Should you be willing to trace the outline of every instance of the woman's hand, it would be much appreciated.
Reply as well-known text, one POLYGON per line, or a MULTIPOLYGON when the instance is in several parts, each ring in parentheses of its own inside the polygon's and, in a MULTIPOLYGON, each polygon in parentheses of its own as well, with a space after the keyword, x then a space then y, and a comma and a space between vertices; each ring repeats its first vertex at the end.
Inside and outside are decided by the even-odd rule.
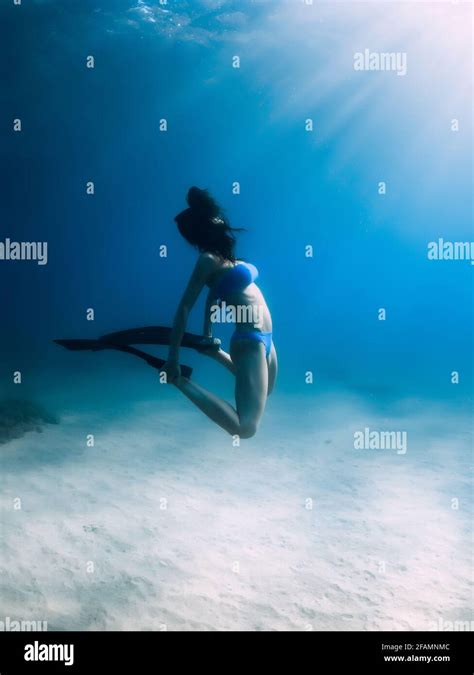
POLYGON ((172 384, 181 374, 180 366, 177 360, 173 358, 169 358, 164 365, 160 372, 165 372, 167 381, 168 384, 172 384))

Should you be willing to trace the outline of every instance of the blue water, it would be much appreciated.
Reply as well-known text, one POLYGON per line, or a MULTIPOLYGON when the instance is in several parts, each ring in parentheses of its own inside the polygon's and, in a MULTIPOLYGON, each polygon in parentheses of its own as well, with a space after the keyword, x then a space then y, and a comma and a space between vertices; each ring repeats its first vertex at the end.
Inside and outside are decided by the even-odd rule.
MULTIPOLYGON (((149 324, 169 325, 197 255, 178 235, 173 218, 182 208, 190 185, 208 188, 224 207, 233 225, 248 229, 240 236, 238 253, 260 268, 260 285, 271 309, 280 364, 277 394, 353 390, 372 401, 410 397, 469 405, 472 401, 472 267, 469 261, 428 261, 427 242, 439 239, 468 242, 472 237, 472 180, 470 8, 467 4, 249 2, 181 1, 162 6, 135 0, 107 2, 45 0, 1 7, 6 29, 6 85, 3 90, 1 239, 48 241, 48 264, 0 261, 2 320, 0 364, 2 394, 53 398, 59 411, 64 401, 126 404, 153 394, 155 381, 145 366, 122 354, 69 354, 51 343, 56 337, 93 337, 108 331, 149 324), (353 54, 364 49, 407 52, 408 73, 354 71, 353 54), (22 133, 9 132, 10 119, 22 118, 22 133), (12 372, 22 371, 23 385, 12 385, 12 372), (88 180, 95 181, 95 195, 85 194, 88 180), (312 387, 305 384, 306 370, 315 373, 312 387), (168 246, 168 258, 158 257, 161 244, 168 246), (386 195, 378 194, 378 181, 386 181, 386 195), (86 309, 94 308, 95 321, 86 321, 86 309), (166 133, 158 129, 162 117, 169 122, 166 133), (460 131, 451 131, 451 119, 459 119, 460 131), (232 194, 232 182, 240 182, 241 194, 232 194), (304 131, 307 118, 313 119, 314 131, 304 131), (95 58, 95 68, 85 68, 88 55, 95 58), (234 55, 241 56, 240 68, 231 67, 234 55), (386 321, 377 320, 380 307, 386 309, 386 321), (459 372, 459 384, 451 384, 451 372, 459 372), (313 246, 313 258, 304 257, 307 245, 313 246)), ((220 370, 191 353, 185 360, 195 366, 197 380, 219 386, 220 370)), ((189 329, 198 333, 202 322, 202 299, 190 318, 189 329)))

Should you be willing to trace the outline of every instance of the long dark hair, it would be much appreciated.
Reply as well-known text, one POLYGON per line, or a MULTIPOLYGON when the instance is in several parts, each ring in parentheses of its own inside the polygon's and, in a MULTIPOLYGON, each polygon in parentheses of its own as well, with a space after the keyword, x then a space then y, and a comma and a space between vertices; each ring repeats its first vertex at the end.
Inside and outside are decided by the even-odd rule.
POLYGON ((234 233, 243 229, 231 227, 222 209, 207 191, 194 186, 189 189, 187 196, 187 202, 189 207, 177 215, 175 219, 180 233, 188 242, 200 251, 214 253, 225 259, 235 262, 235 257, 234 253, 236 242, 234 233))

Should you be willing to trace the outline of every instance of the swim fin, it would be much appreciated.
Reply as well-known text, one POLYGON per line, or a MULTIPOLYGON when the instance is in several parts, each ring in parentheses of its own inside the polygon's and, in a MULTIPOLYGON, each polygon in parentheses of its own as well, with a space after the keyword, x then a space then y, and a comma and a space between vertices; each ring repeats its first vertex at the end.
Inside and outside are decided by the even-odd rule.
MULTIPOLYGON (((89 339, 60 339, 54 340, 55 343, 68 349, 74 351, 82 351, 87 350, 94 351, 98 351, 106 349, 113 349, 134 355, 142 359, 151 366, 160 371, 166 361, 135 348, 125 344, 119 344, 111 342, 107 342, 103 337, 99 340, 89 339)), ((181 373, 185 378, 190 378, 192 373, 192 368, 185 365, 180 365, 181 373)))
MULTIPOLYGON (((172 331, 171 327, 153 326, 124 330, 104 335, 99 338, 100 341, 112 342, 115 344, 127 345, 136 344, 146 344, 169 345, 172 331)), ((222 342, 217 338, 207 337, 190 333, 184 333, 181 342, 181 346, 194 349, 199 352, 210 350, 218 350, 222 342)))

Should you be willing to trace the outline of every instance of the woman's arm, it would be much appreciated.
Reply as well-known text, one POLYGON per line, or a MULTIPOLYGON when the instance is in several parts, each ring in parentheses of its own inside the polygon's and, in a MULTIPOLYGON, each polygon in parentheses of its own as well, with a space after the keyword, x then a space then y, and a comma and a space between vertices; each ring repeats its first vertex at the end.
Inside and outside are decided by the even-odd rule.
POLYGON ((211 338, 212 336, 212 332, 211 311, 211 307, 217 300, 214 293, 211 288, 207 297, 204 316, 203 331, 203 336, 211 338))
POLYGON ((217 268, 217 262, 211 254, 205 253, 200 255, 182 298, 178 306, 175 316, 171 333, 168 360, 170 362, 177 362, 178 358, 180 345, 186 326, 189 313, 194 305, 206 282, 209 277, 217 268))

